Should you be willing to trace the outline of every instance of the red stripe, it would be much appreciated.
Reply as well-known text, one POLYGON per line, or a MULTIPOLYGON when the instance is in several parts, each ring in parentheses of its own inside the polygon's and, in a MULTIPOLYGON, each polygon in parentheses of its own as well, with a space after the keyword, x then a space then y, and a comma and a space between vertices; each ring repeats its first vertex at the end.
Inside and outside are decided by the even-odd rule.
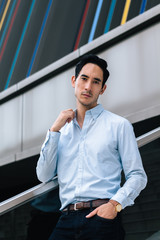
POLYGON ((0 62, 3 56, 4 50, 5 52, 5 48, 7 44, 10 33, 15 19, 17 13, 20 3, 21 0, 18 0, 15 10, 13 16, 11 20, 11 23, 9 27, 8 32, 5 39, 2 49, 1 53, 0 54, 0 62))
POLYGON ((83 15, 82 20, 79 31, 76 42, 74 48, 75 51, 78 47, 80 40, 83 28, 86 18, 89 7, 90 1, 91 0, 87 0, 86 7, 85 5, 85 10, 83 15))

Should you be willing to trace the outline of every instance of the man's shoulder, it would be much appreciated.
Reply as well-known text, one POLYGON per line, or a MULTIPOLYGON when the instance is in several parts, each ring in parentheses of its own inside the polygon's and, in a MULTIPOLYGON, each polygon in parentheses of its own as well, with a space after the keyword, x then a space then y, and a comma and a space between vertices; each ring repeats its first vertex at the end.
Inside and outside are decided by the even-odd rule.
POLYGON ((103 116, 103 118, 106 123, 106 124, 110 124, 113 128, 116 127, 116 129, 120 127, 121 128, 125 127, 129 128, 128 127, 130 128, 132 125, 129 121, 129 120, 124 117, 110 111, 106 110, 104 110, 103 113, 102 118, 103 116))
POLYGON ((129 122, 126 118, 117 114, 112 112, 105 109, 104 108, 103 115, 104 113, 104 117, 106 117, 106 118, 111 120, 112 121, 119 122, 120 123, 124 123, 129 122))

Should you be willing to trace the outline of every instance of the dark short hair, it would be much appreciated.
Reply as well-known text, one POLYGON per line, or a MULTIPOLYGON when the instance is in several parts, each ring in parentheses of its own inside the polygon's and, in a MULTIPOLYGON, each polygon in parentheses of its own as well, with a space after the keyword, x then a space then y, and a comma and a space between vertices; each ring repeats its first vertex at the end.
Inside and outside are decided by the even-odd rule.
POLYGON ((103 73, 103 80, 102 87, 103 87, 107 80, 109 76, 109 71, 107 70, 107 66, 108 66, 106 61, 104 59, 100 58, 97 56, 93 54, 90 54, 83 56, 77 64, 75 70, 75 77, 77 78, 80 72, 84 65, 86 65, 88 63, 92 63, 97 65, 102 69, 103 73))

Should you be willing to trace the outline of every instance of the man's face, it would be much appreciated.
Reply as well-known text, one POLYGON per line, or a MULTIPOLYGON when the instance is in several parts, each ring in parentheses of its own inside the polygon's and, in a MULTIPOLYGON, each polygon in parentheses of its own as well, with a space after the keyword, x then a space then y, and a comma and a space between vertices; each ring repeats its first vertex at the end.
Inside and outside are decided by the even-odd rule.
POLYGON ((84 65, 79 74, 76 80, 75 76, 72 77, 72 85, 75 89, 75 95, 77 99, 77 104, 83 105, 89 109, 90 109, 96 106, 97 104, 98 99, 99 95, 103 94, 106 88, 106 84, 102 89, 103 77, 103 72, 101 68, 97 65, 92 63, 86 63, 88 64, 84 65))

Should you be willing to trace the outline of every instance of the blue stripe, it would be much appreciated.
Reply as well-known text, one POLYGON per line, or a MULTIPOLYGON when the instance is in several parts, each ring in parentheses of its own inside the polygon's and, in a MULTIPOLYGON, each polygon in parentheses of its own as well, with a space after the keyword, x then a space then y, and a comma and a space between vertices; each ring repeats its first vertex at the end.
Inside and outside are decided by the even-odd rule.
POLYGON ((145 7, 146 7, 147 0, 143 0, 141 5, 140 14, 141 14, 145 11, 145 7))
POLYGON ((40 42, 43 32, 47 19, 51 6, 52 2, 52 0, 50 0, 47 8, 43 22, 41 28, 38 38, 33 54, 32 58, 30 62, 29 68, 26 76, 27 77, 30 75, 32 68, 36 55, 40 42))
POLYGON ((25 25, 23 29, 23 30, 18 46, 15 54, 14 59, 12 63, 12 64, 9 75, 8 76, 7 83, 6 81, 5 89, 7 89, 9 85, 14 69, 18 56, 23 40, 28 24, 31 16, 32 12, 35 2, 35 0, 33 0, 30 8, 29 13, 27 17, 27 21, 26 19, 25 25))
POLYGON ((12 7, 7 20, 5 27, 3 32, 2 37, 0 41, 0 49, 3 42, 7 29, 12 15, 16 2, 16 0, 14 0, 12 7))
POLYGON ((111 5, 110 7, 108 16, 105 28, 104 33, 107 33, 109 30, 112 18, 114 11, 115 6, 116 4, 116 0, 112 0, 111 5))
POLYGON ((96 12, 92 26, 90 34, 88 41, 89 42, 91 42, 93 40, 96 28, 97 24, 101 9, 103 2, 103 0, 99 0, 96 12))
POLYGON ((0 7, 0 15, 3 8, 5 1, 6 0, 3 0, 3 1, 0 7))

